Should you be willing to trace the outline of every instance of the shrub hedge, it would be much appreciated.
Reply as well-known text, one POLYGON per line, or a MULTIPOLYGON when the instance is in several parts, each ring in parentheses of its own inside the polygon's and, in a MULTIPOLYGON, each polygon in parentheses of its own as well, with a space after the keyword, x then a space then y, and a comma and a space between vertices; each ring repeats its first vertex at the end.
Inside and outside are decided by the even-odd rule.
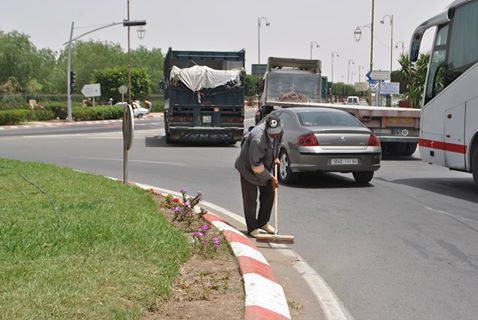
MULTIPOLYGON (((0 110, 0 125, 12 125, 31 120, 41 121, 50 120, 58 118, 63 119, 67 119, 67 112, 66 107, 55 105, 48 106, 43 109, 29 110, 31 109, 22 109, 0 110)), ((122 118, 123 112, 123 107, 119 106, 100 106, 98 107, 73 107, 72 114, 73 112, 73 118, 78 121, 95 120, 101 120, 118 119, 122 118)))
POLYGON ((26 109, 14 109, 10 110, 0 110, 0 125, 12 125, 27 121, 30 117, 31 111, 26 109))

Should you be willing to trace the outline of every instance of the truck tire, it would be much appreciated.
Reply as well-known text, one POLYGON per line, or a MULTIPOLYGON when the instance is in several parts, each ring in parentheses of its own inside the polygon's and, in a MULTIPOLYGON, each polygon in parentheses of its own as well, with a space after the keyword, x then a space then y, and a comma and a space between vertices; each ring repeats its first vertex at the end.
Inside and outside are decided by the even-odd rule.
POLYGON ((471 163, 473 179, 474 179, 475 185, 478 189, 478 145, 475 144, 475 146, 472 155, 471 163))
POLYGON ((279 156, 280 164, 279 168, 278 177, 279 181, 285 184, 289 184, 295 181, 297 177, 297 173, 293 173, 291 169, 291 164, 289 156, 287 152, 283 149, 280 152, 279 156))
POLYGON ((417 148, 417 143, 407 143, 406 152, 405 150, 405 155, 410 156, 414 154, 417 148))
POLYGON ((369 171, 365 172, 353 172, 353 176, 357 183, 362 185, 367 184, 371 181, 374 175, 374 172, 372 171, 369 171))

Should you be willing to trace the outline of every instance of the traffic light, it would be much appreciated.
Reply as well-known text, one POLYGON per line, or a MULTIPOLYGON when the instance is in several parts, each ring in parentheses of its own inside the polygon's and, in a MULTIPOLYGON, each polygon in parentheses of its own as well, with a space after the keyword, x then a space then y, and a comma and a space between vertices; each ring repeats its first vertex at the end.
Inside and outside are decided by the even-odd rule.
POLYGON ((76 73, 74 71, 70 71, 70 92, 73 92, 76 87, 76 73))

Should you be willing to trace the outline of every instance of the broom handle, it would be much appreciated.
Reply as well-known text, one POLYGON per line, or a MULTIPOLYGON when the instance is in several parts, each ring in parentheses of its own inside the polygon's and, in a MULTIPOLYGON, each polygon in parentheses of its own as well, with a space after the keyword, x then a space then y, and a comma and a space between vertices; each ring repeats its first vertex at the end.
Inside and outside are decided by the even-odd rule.
MULTIPOLYGON (((279 187, 275 188, 274 210, 275 226, 275 235, 279 234, 278 233, 278 188, 279 187)), ((275 176, 277 180, 278 178, 278 166, 279 165, 275 164, 275 176)))

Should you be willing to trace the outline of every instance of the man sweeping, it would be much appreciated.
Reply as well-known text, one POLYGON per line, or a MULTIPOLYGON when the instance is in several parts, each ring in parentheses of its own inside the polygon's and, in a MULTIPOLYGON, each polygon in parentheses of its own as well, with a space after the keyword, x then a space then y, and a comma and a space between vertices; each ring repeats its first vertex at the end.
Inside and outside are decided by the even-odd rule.
POLYGON ((267 116, 266 120, 252 129, 244 138, 240 153, 235 162, 235 168, 239 171, 241 184, 244 212, 248 234, 255 238, 262 233, 275 234, 275 228, 268 223, 270 218, 275 196, 275 189, 279 186, 277 178, 273 174, 273 167, 275 163, 279 164, 278 156, 282 135, 283 134, 279 116, 272 114, 267 116), (258 192, 260 207, 256 218, 258 192))

